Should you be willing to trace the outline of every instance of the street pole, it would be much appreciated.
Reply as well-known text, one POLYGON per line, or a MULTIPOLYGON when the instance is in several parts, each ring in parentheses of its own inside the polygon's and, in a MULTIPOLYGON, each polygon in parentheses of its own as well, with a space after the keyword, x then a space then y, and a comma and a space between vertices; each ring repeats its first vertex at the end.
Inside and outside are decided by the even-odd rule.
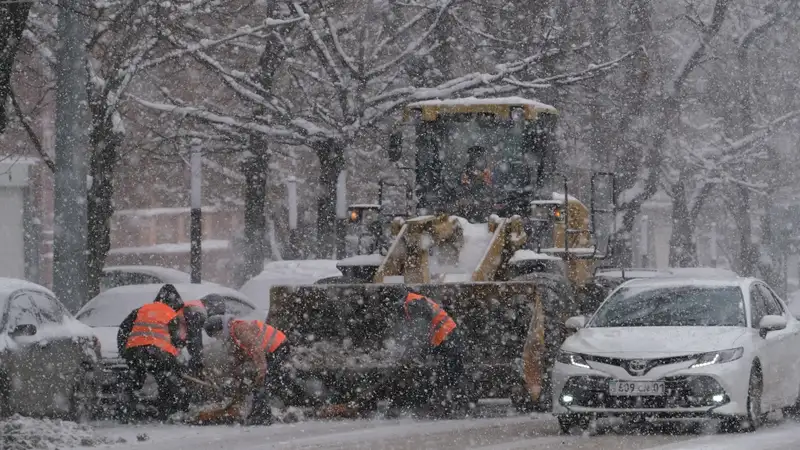
POLYGON ((718 256, 717 239, 717 224, 712 222, 711 227, 710 244, 711 267, 716 269, 717 265, 718 256))
POLYGON ((641 218, 640 227, 640 251, 642 263, 642 268, 648 268, 650 263, 649 258, 649 219, 647 215, 643 215, 641 218))
POLYGON ((192 143, 190 162, 191 174, 191 190, 190 231, 190 255, 191 283, 201 283, 202 259, 202 215, 201 211, 202 205, 202 155, 200 141, 195 138, 192 143))
POLYGON ((87 83, 85 37, 87 33, 86 22, 88 11, 76 0, 65 0, 60 3, 57 32, 58 44, 56 51, 57 70, 56 75, 56 107, 55 122, 56 128, 54 194, 53 289, 57 296, 70 311, 75 312, 88 300, 87 233, 87 189, 89 134, 90 125, 86 87, 87 83))
POLYGON ((289 176, 287 179, 287 193, 289 232, 289 247, 291 250, 291 254, 288 259, 298 259, 298 238, 297 234, 298 222, 298 210, 297 187, 297 180, 295 176, 289 176))
POLYGON ((335 259, 340 259, 344 257, 347 219, 347 170, 342 170, 339 174, 337 181, 336 192, 336 227, 335 236, 336 240, 335 245, 335 259))

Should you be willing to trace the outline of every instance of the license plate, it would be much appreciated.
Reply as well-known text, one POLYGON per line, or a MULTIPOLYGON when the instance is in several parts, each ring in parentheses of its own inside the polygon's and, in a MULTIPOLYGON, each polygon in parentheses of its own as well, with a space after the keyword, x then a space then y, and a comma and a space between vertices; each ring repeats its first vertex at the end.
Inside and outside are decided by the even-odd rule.
POLYGON ((662 396, 666 394, 666 389, 665 382, 651 381, 615 381, 617 380, 609 382, 609 394, 615 396, 662 396))

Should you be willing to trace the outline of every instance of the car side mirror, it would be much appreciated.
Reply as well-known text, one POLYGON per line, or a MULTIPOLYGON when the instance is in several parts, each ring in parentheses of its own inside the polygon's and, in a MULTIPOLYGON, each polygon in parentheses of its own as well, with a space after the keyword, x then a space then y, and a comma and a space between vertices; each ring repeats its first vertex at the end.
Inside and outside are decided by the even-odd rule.
POLYGON ((401 158, 402 154, 402 133, 396 132, 389 135, 389 145, 387 150, 388 154, 388 157, 391 162, 397 162, 401 158))
POLYGON ((573 316, 568 319, 565 323, 566 328, 570 330, 576 331, 582 328, 586 325, 586 316, 573 316))
POLYGON ((35 325, 31 324, 21 324, 16 327, 11 333, 11 337, 29 336, 33 336, 37 333, 37 329, 35 325))
POLYGON ((781 330, 786 328, 788 324, 786 318, 782 316, 774 315, 767 315, 762 318, 759 323, 759 329, 761 333, 765 336, 767 332, 781 330))

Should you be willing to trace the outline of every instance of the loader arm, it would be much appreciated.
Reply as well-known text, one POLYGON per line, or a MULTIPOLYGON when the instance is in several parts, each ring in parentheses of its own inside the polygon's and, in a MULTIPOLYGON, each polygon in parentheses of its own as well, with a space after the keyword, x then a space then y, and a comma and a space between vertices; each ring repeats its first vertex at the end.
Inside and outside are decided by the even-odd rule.
POLYGON ((409 227, 407 224, 403 224, 389 248, 387 253, 377 270, 373 282, 376 283, 384 283, 386 277, 393 276, 402 276, 404 270, 407 251, 405 240, 409 227))
POLYGON ((503 277, 498 276, 515 252, 523 246, 527 238, 520 216, 509 218, 499 218, 495 216, 489 219, 489 230, 494 230, 491 240, 477 266, 472 273, 471 281, 493 281, 503 277))

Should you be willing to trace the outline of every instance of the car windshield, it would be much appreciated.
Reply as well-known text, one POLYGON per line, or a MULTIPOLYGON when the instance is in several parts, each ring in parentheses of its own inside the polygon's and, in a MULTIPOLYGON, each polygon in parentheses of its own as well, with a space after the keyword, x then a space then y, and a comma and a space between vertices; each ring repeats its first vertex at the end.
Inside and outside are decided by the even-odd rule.
POLYGON ((587 327, 643 327, 676 326, 728 326, 743 327, 746 323, 743 297, 738 287, 659 286, 661 287, 628 287, 620 289, 609 298, 599 309, 587 327))
POLYGON ((108 295, 102 294, 89 302, 81 310, 76 318, 87 325, 93 327, 118 327, 131 311, 153 300, 154 296, 147 296, 140 293, 117 293, 114 295, 108 295))

